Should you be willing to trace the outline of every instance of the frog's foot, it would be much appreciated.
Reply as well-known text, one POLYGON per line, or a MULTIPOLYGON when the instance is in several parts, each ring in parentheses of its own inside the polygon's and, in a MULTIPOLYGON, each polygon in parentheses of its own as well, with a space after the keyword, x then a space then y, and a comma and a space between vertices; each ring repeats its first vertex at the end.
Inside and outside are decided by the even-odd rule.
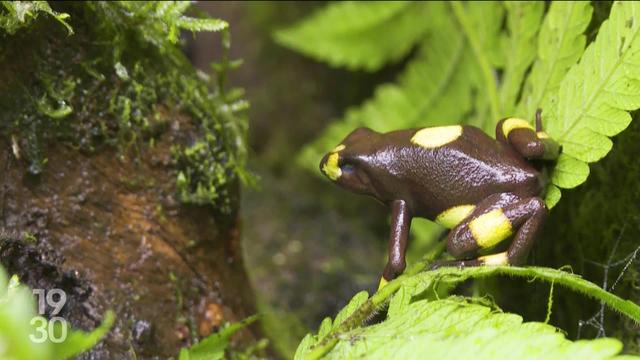
POLYGON ((496 127, 496 139, 514 150, 525 158, 530 159, 539 159, 552 160, 558 157, 560 148, 558 143, 549 137, 547 133, 542 130, 541 117, 541 110, 536 111, 536 125, 535 129, 529 122, 523 119, 515 118, 508 118, 500 120, 496 127))
POLYGON ((449 262, 446 266, 513 265, 519 265, 523 264, 535 240, 535 236, 540 228, 547 214, 547 210, 542 199, 535 197, 521 199, 510 194, 501 194, 489 198, 478 206, 469 217, 452 229, 448 236, 447 243, 447 251, 456 258, 461 259, 468 258, 481 249, 488 249, 511 237, 515 233, 511 244, 506 252, 485 256, 470 260, 460 260, 449 262))
POLYGON ((469 260, 442 260, 433 262, 429 266, 429 270, 435 270, 444 267, 455 267, 460 269, 468 267, 472 267, 484 265, 480 261, 480 259, 471 259, 469 260))

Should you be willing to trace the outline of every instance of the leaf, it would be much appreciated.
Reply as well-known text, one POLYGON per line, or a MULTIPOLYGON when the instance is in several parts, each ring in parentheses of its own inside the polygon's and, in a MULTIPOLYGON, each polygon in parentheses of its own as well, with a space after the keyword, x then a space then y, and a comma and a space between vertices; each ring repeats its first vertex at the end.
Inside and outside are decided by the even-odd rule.
MULTIPOLYGON (((61 326, 67 326, 67 337, 62 343, 52 343, 53 359, 67 359, 80 354, 94 347, 107 333, 113 324, 115 318, 112 311, 107 311, 102 324, 91 332, 75 331, 69 329, 69 325, 65 322, 61 326)), ((60 332, 60 326, 57 326, 54 331, 59 334, 60 332)), ((60 325, 57 321, 54 325, 60 325)))
POLYGON ((558 159, 553 171, 551 178, 553 184, 557 185, 558 187, 567 189, 576 187, 585 181, 589 174, 589 168, 587 164, 565 154, 561 154, 558 159))
POLYGON ((640 4, 633 2, 615 2, 612 7, 609 19, 603 22, 595 41, 588 46, 579 63, 573 66, 561 83, 556 111, 552 115, 546 131, 563 146, 563 153, 583 163, 582 167, 574 166, 571 173, 561 168, 556 168, 552 175, 552 182, 560 187, 566 187, 567 183, 576 187, 576 175, 582 176, 582 183, 589 173, 585 170, 586 162, 594 162, 602 158, 610 151, 612 144, 608 137, 618 133, 628 126, 630 117, 627 111, 640 108, 640 29, 640 4), (576 174, 575 170, 583 171, 576 174))
POLYGON ((367 291, 361 291, 355 295, 349 302, 336 316, 331 329, 335 329, 339 326, 350 316, 363 304, 364 304, 369 297, 367 291))
POLYGON ((425 281, 415 276, 402 283, 402 285, 390 300, 387 312, 387 317, 390 318, 401 316, 407 309, 411 302, 413 296, 422 292, 433 284, 431 281, 425 281))
POLYGON ((185 16, 180 16, 176 21, 177 26, 183 29, 188 30, 194 32, 206 31, 217 32, 228 28, 229 24, 225 21, 220 19, 203 19, 193 18, 185 16))
POLYGON ((317 336, 319 340, 323 338, 329 333, 333 326, 332 325, 333 323, 331 318, 330 317, 326 317, 321 323, 319 328, 318 330, 318 334, 317 336))
POLYGON ((490 132, 497 122, 499 114, 501 113, 498 99, 496 79, 492 65, 499 65, 504 62, 499 47, 500 29, 504 15, 504 9, 500 3, 495 1, 483 2, 464 2, 454 1, 450 3, 452 11, 458 23, 468 42, 473 55, 471 58, 475 60, 473 65, 478 73, 477 84, 478 84, 476 102, 476 116, 466 123, 474 124, 490 132))
POLYGON ((558 187, 550 183, 547 187, 545 197, 545 202, 548 209, 552 209, 559 201, 561 197, 561 192, 558 187))
POLYGON ((97 328, 90 332, 77 331, 70 328, 69 324, 63 319, 53 322, 53 334, 46 333, 46 339, 35 329, 39 327, 47 332, 50 326, 49 322, 43 317, 36 314, 36 305, 31 290, 26 286, 21 284, 15 274, 9 282, 4 269, 0 266, 0 345, 0 359, 30 360, 35 359, 47 360, 52 359, 66 359, 79 354, 91 348, 100 341, 112 326, 114 319, 113 313, 108 311, 102 324, 97 328), (60 342, 55 342, 51 339, 64 339, 60 342), (65 332, 61 333, 63 326, 65 332), (66 337, 61 336, 66 332, 66 337), (32 336, 36 339, 31 341, 32 336))
POLYGON ((30 323, 36 314, 35 311, 36 305, 31 292, 26 286, 19 286, 9 289, 8 278, 4 269, 0 266, 0 344, 4 344, 0 349, 0 358, 5 359, 27 360, 34 359, 50 359, 51 350, 46 342, 40 343, 34 343, 30 341, 29 336, 32 332, 32 327, 30 323))
POLYGON ((378 87, 373 98, 357 108, 350 109, 343 120, 333 122, 318 139, 305 147, 298 158, 298 163, 314 171, 323 154, 334 146, 356 127, 364 126, 383 132, 405 127, 419 127, 431 123, 457 123, 456 117, 461 117, 471 106, 469 78, 465 61, 464 38, 456 29, 454 21, 447 12, 446 5, 435 2, 432 6, 432 15, 440 22, 432 25, 438 37, 430 37, 424 43, 419 55, 409 63, 398 79, 397 84, 385 84, 378 87))
POLYGON ((279 43, 318 60, 324 61, 335 67, 346 67, 350 69, 363 69, 369 71, 375 71, 390 62, 394 62, 407 55, 413 46, 421 39, 431 22, 436 16, 429 11, 429 4, 404 1, 370 2, 356 2, 348 1, 330 4, 307 18, 289 28, 278 31, 274 34, 275 40, 279 43))
POLYGON ((499 97, 501 108, 501 113, 500 118, 513 115, 516 100, 522 84, 526 70, 527 70, 536 57, 536 48, 534 40, 538 32, 541 22, 544 9, 544 3, 536 1, 519 1, 517 2, 504 2, 507 12, 507 18, 508 35, 504 40, 503 52, 505 60, 504 73, 499 93, 499 97))
POLYGON ((622 343, 614 339, 602 338, 594 340, 569 341, 555 327, 541 323, 524 323, 519 315, 497 312, 486 306, 466 302, 460 299, 451 298, 431 302, 423 300, 412 303, 399 315, 374 326, 355 329, 343 335, 333 350, 326 355, 325 359, 383 358, 420 359, 426 358, 435 359, 499 359, 503 358, 524 359, 564 359, 568 356, 574 357, 583 354, 592 359, 608 359, 622 351, 622 343))
POLYGON ((189 348, 182 348, 179 354, 179 360, 215 360, 224 358, 224 353, 228 345, 231 336, 240 330, 252 323, 258 318, 254 315, 236 323, 229 324, 218 332, 211 335, 189 348))
POLYGON ((297 348, 295 353, 294 356, 294 360, 304 359, 304 355, 308 352, 311 346, 315 344, 314 337, 312 334, 307 334, 301 341, 297 348))
POLYGON ((546 15, 538 37, 537 52, 537 58, 523 88, 523 94, 515 115, 525 119, 534 119, 535 113, 538 108, 542 108, 544 116, 550 111, 551 104, 555 103, 560 83, 570 67, 576 63, 582 54, 586 43, 586 38, 583 34, 591 19, 593 10, 588 1, 553 1, 546 15))
MULTIPOLYGON (((456 325, 462 324, 461 330, 475 332, 477 326, 474 322, 474 313, 457 314, 453 313, 445 314, 447 321, 452 317, 451 326, 443 326, 441 320, 423 327, 423 321, 413 322, 414 318, 425 315, 426 310, 416 310, 410 306, 420 301, 424 304, 441 303, 441 300, 430 302, 421 299, 420 293, 431 286, 450 287, 472 278, 481 278, 498 275, 514 276, 544 281, 569 288, 592 298, 640 323, 640 306, 628 300, 624 300, 577 275, 559 270, 540 267, 488 266, 463 268, 445 267, 433 271, 415 272, 427 267, 430 262, 424 261, 417 269, 412 269, 386 285, 355 311, 340 327, 336 328, 321 341, 316 343, 306 339, 296 351, 296 358, 317 359, 327 354, 340 344, 347 347, 339 352, 337 356, 348 356, 352 350, 356 353, 361 350, 351 349, 350 345, 356 344, 371 331, 376 331, 390 321, 398 321, 407 325, 394 333, 381 334, 371 337, 376 342, 376 336, 381 336, 382 345, 371 342, 365 344, 366 351, 375 354, 377 347, 381 346, 385 348, 400 339, 413 339, 420 336, 420 332, 432 333, 445 332, 435 337, 439 339, 447 336, 456 325), (361 328, 362 322, 376 310, 376 306, 380 305, 392 297, 389 315, 384 323, 369 327, 361 328), (420 326, 418 333, 410 326, 420 326)), ((597 349, 617 353, 620 342, 616 340, 606 340, 611 342, 599 343, 593 348, 570 344, 563 337, 555 339, 563 346, 555 350, 560 354, 564 351, 588 351, 598 354, 597 349)), ((557 329, 546 324, 531 323, 522 325, 526 328, 535 328, 527 335, 534 336, 557 333, 557 329)), ((404 348, 392 348, 393 352, 409 351, 410 346, 406 343, 399 343, 404 348)), ((510 340, 506 338, 501 342, 491 342, 497 346, 511 346, 510 340)), ((473 348, 479 351, 489 344, 480 342, 481 348, 473 348)), ((522 346, 521 339, 514 339, 518 346, 522 346)), ((444 301, 457 300, 454 296, 444 301)), ((441 357, 433 355, 434 359, 441 357)))

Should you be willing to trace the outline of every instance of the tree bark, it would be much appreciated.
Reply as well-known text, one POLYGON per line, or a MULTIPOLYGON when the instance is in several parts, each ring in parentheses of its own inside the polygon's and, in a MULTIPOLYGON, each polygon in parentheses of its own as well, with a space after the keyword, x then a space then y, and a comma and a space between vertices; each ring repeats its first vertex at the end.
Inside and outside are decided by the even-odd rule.
MULTIPOLYGON (((3 231, 0 244, 0 261, 10 274, 15 273, 32 288, 62 288, 67 294, 68 300, 61 315, 71 322, 72 326, 88 330, 98 325, 107 308, 116 312, 116 323, 105 340, 84 357, 94 359, 135 358, 166 358, 177 355, 180 348, 214 331, 226 321, 238 321, 254 313, 252 296, 242 263, 236 199, 233 214, 225 215, 210 207, 181 205, 175 198, 175 172, 171 166, 171 145, 180 142, 194 126, 189 117, 165 110, 160 112, 167 122, 166 130, 155 139, 155 146, 144 146, 125 155, 109 149, 90 156, 59 143, 49 144, 45 150, 48 160, 45 171, 38 177, 27 175, 25 162, 15 157, 10 137, 0 139, 0 168, 3 174, 0 187, 0 220, 3 231)), ((240 341, 253 339, 251 330, 240 334, 240 341)))

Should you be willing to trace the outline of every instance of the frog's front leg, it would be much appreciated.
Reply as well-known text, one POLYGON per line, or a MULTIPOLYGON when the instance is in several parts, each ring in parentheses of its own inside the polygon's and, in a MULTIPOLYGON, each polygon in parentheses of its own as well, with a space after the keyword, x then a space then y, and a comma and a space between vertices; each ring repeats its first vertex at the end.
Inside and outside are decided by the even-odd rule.
POLYGON ((390 236, 388 246, 388 261, 385 267, 380 283, 379 288, 384 287, 388 281, 393 280, 403 272, 406 266, 405 257, 408 237, 410 228, 411 216, 407 203, 403 200, 396 200, 391 203, 391 225, 390 236))
POLYGON ((535 130, 529 122, 525 120, 516 118, 508 118, 500 120, 496 127, 496 140, 497 140, 510 147, 527 159, 539 159, 552 160, 558 157, 559 153, 559 144, 549 137, 547 133, 543 131, 541 120, 541 110, 536 111, 536 126, 535 130))
POLYGON ((542 199, 535 197, 520 199, 511 194, 500 194, 500 204, 480 204, 469 217, 452 229, 448 236, 447 243, 447 251, 459 260, 434 263, 432 268, 444 266, 457 266, 461 267, 487 265, 519 265, 523 264, 535 240, 535 237, 544 221, 548 211, 542 199), (474 258, 470 256, 481 249, 490 248, 510 237, 515 232, 514 239, 506 252, 474 258))

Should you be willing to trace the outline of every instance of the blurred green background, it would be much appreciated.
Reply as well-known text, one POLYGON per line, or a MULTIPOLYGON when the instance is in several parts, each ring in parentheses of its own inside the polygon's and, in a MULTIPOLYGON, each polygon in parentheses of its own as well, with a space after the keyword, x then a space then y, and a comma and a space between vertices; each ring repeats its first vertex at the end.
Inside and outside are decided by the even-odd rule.
MULTIPOLYGON (((332 120, 342 118, 345 111, 371 97, 377 85, 395 80, 408 60, 401 60, 376 72, 354 71, 333 68, 278 45, 273 40, 274 31, 289 26, 324 6, 323 2, 198 3, 200 9, 231 24, 232 41, 231 56, 244 59, 244 64, 230 75, 230 85, 244 87, 251 106, 249 113, 249 168, 259 177, 258 188, 243 188, 242 212, 245 259, 267 334, 281 353, 291 354, 300 338, 327 316, 334 316, 359 289, 374 290, 385 262, 388 225, 388 211, 373 200, 343 191, 321 177, 302 168, 295 162, 304 145, 316 139, 332 120)), ((636 121, 614 141, 614 150, 607 158, 591 166, 591 176, 586 184, 575 190, 564 192, 562 200, 554 210, 543 235, 529 257, 529 264, 558 268, 567 264, 577 273, 600 285, 616 283, 615 294, 633 300, 640 299, 639 268, 634 256, 639 232, 637 176, 640 171, 632 159, 639 150, 639 126, 636 121)), ((556 289, 551 323, 566 330, 571 338, 590 338, 604 334, 622 338, 630 352, 640 348, 639 326, 601 309, 598 303, 562 289, 556 289)), ((464 293, 477 296, 490 295, 503 310, 522 314, 526 320, 541 321, 545 319, 549 285, 540 283, 529 284, 520 280, 497 278, 477 282, 460 290, 464 293)), ((189 38, 187 50, 194 63, 205 72, 216 53, 219 40, 216 34, 202 34, 189 38)), ((586 32, 589 41, 610 10, 611 2, 595 2, 593 20, 586 32)), ((409 250, 409 263, 419 257, 433 236, 413 238, 409 250)))
MULTIPOLYGON (((273 32, 311 13, 323 3, 311 2, 255 2, 250 4, 235 2, 200 2, 197 6, 213 16, 227 20, 231 25, 232 42, 231 57, 243 59, 243 65, 230 74, 229 84, 246 89, 246 98, 250 101, 249 169, 259 177, 258 188, 244 188, 242 195, 242 227, 246 266, 256 293, 259 312, 265 313, 264 322, 269 333, 279 333, 275 346, 284 353, 290 353, 305 334, 316 327, 324 317, 337 313, 356 292, 362 289, 375 290, 386 256, 387 210, 371 199, 352 194, 338 188, 325 179, 299 167, 294 161, 303 145, 313 140, 330 121, 340 117, 347 107, 356 105, 371 95, 376 84, 392 80, 400 65, 375 74, 332 69, 277 45, 272 39, 273 32)), ((219 35, 202 33, 190 38, 186 51, 200 70, 209 71, 208 65, 218 50, 219 35)))

